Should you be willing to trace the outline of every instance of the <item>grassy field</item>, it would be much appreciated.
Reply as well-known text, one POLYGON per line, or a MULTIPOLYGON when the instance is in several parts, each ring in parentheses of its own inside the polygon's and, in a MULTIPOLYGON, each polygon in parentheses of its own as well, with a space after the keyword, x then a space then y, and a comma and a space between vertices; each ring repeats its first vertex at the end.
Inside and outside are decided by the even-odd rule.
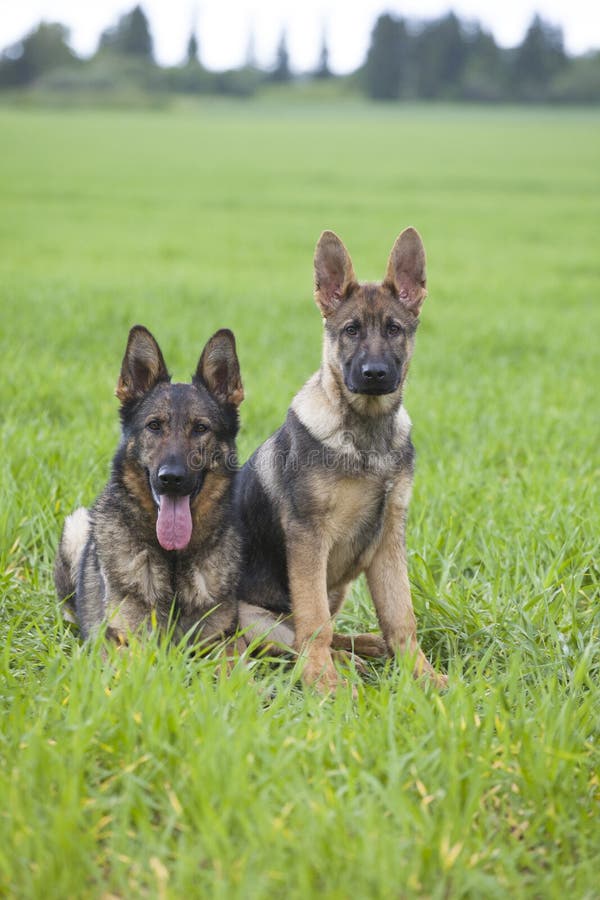
MULTIPOLYGON (((0 632, 0 896, 23 897, 406 898, 599 897, 600 546, 599 457, 600 118, 598 113, 427 108, 299 107, 209 105, 172 112, 0 112, 0 295, 1 303, 0 632), (118 435, 114 388, 129 325, 140 321, 154 332, 177 379, 187 378, 207 337, 220 325, 236 330, 246 391, 240 447, 242 459, 278 425, 294 392, 319 364, 321 323, 312 299, 312 251, 322 228, 342 235, 362 279, 381 278, 394 237, 408 223, 420 228, 429 255, 429 289, 406 397, 419 459, 409 526, 410 570, 422 644, 451 679, 444 696, 419 689, 402 666, 373 669, 354 702, 348 691, 327 702, 299 688, 290 670, 237 668, 229 680, 216 677, 216 663, 148 643, 102 664, 98 647, 85 647, 60 621, 50 570, 62 519, 76 504, 91 502, 105 482, 118 435)), ((366 588, 358 584, 341 619, 342 628, 376 627, 366 588)))

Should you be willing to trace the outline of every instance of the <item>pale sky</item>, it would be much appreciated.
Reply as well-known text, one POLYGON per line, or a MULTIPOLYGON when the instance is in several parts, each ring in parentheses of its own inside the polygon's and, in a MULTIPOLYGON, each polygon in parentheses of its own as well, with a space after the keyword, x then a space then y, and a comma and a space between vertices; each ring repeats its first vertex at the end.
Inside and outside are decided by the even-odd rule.
MULTIPOLYGON (((286 28, 292 68, 301 72, 315 67, 324 28, 328 33, 331 69, 339 73, 352 71, 364 60, 371 30, 378 15, 385 10, 411 18, 434 18, 452 9, 462 19, 477 20, 493 32, 498 44, 511 47, 520 42, 534 13, 563 28, 567 51, 578 54, 593 48, 600 49, 600 2, 596 0, 500 0, 454 0, 294 0, 141 0, 150 22, 156 57, 161 64, 176 64, 182 60, 192 26, 196 23, 202 61, 209 68, 220 69, 237 66, 245 60, 251 33, 257 62, 265 66, 272 65, 281 31, 286 28)), ((0 0, 0 49, 14 43, 41 20, 62 22, 71 29, 71 44, 78 53, 86 55, 95 51, 100 32, 134 6, 137 0, 0 0)))

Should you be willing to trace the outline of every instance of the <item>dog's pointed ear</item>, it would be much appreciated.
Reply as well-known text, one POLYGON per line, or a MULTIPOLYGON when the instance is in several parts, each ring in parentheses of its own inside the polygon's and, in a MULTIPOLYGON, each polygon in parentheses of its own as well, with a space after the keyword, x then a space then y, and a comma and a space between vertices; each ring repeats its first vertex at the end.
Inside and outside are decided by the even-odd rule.
POLYGON ((425 250, 420 236, 414 228, 408 227, 397 238, 390 254, 385 280, 385 284, 389 285, 400 300, 415 316, 419 315, 421 306, 427 294, 426 287, 426 263, 425 250))
POLYGON ((244 393, 234 335, 229 329, 221 329, 212 336, 207 343, 202 353, 193 380, 194 384, 200 382, 214 395, 219 402, 231 404, 238 408, 244 398, 244 393))
POLYGON ((333 231, 323 231, 316 246, 314 258, 315 300, 325 318, 332 314, 343 300, 349 286, 355 281, 355 277, 351 259, 343 243, 333 231))
POLYGON ((152 335, 144 326, 136 325, 130 330, 126 349, 115 393, 122 405, 139 400, 159 382, 169 382, 170 378, 160 347, 152 335))

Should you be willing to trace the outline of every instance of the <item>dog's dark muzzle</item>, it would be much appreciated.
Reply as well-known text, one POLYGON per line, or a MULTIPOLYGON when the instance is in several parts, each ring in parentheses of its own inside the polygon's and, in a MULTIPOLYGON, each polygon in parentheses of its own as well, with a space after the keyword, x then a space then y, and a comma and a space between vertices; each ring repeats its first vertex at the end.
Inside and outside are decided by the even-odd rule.
POLYGON ((369 395, 382 395, 392 393, 397 390, 400 380, 397 365, 392 365, 382 359, 372 359, 352 367, 346 382, 348 389, 353 393, 369 395))
POLYGON ((177 462, 172 462, 161 465, 158 471, 155 483, 155 487, 158 494, 167 494, 173 496, 184 496, 196 494, 198 492, 201 481, 200 477, 201 473, 197 472, 191 473, 187 467, 183 463, 177 462))

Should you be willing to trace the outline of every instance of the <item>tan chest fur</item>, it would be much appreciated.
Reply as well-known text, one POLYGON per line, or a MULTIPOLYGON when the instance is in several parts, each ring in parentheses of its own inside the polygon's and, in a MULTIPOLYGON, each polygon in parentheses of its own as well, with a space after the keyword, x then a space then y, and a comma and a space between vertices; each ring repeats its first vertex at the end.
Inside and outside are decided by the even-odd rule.
POLYGON ((364 476, 337 479, 331 495, 331 501, 326 521, 326 533, 330 547, 327 571, 328 590, 337 590, 355 578, 368 567, 381 541, 389 496, 394 484, 378 476, 364 476))
MULTIPOLYGON (((313 484, 314 492, 323 494, 320 524, 329 545, 327 584, 330 593, 342 588, 368 567, 381 541, 389 515, 402 515, 409 503, 412 479, 410 473, 386 472, 384 463, 379 472, 364 470, 354 476, 330 473, 331 477, 327 482, 317 477, 313 484)), ((316 373, 301 390, 292 403, 292 407, 300 420, 310 432, 326 449, 343 456, 360 467, 361 451, 353 446, 352 437, 342 426, 339 407, 330 397, 322 378, 316 373)), ((400 447, 407 441, 411 427, 410 418, 402 405, 394 415, 394 430, 393 447, 400 447)))

